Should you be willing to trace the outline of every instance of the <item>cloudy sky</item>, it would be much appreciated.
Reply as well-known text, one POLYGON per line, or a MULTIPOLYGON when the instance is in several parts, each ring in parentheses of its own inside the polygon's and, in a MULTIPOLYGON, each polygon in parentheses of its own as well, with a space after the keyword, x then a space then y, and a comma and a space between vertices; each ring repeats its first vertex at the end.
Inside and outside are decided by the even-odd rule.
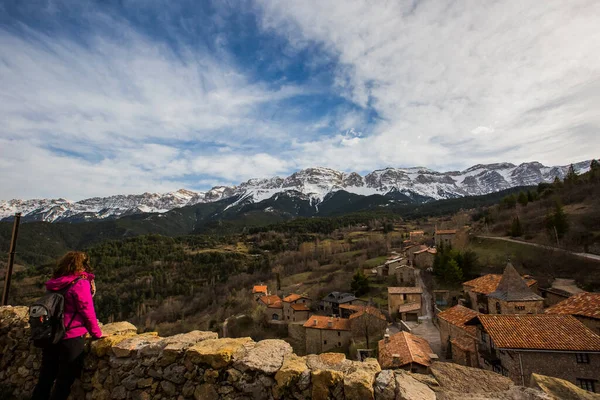
POLYGON ((320 166, 362 173, 389 166, 424 166, 439 170, 462 169, 477 163, 538 161, 556 166, 600 156, 600 2, 595 0, 417 1, 304 0, 300 1, 148 0, 93 1, 77 0, 0 1, 0 199, 48 197, 82 198, 122 193, 161 192, 182 188, 202 190, 217 184, 235 184, 253 177, 283 176, 301 168, 320 166))

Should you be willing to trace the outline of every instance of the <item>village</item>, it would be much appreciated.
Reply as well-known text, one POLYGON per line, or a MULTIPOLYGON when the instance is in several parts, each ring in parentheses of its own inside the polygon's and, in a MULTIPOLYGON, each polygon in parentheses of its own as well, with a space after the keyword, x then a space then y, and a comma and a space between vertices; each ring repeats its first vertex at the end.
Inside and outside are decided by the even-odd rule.
POLYGON ((549 287, 539 287, 534 276, 521 275, 508 259, 502 274, 487 274, 462 283, 462 291, 436 289, 430 278, 437 249, 454 246, 463 231, 436 228, 431 235, 423 231, 412 231, 398 251, 392 251, 383 263, 374 267, 365 267, 362 272, 368 279, 383 279, 396 284, 387 287, 387 307, 358 297, 354 293, 334 291, 319 299, 313 299, 303 293, 284 293, 264 284, 256 284, 252 289, 253 299, 271 328, 283 333, 298 355, 330 352, 345 353, 349 358, 360 361, 375 356, 382 369, 401 369, 418 373, 428 373, 433 361, 443 361, 492 371, 509 378, 517 385, 526 385, 533 373, 564 379, 590 392, 597 392, 600 378, 600 294, 586 292, 576 286, 573 280, 558 277, 549 287))

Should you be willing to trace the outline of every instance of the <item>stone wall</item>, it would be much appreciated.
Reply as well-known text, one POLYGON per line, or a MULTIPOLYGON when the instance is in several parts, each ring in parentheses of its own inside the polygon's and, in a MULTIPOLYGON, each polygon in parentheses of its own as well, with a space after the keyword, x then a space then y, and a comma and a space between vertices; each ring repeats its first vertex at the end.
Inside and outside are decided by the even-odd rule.
MULTIPOLYGON (((446 363, 434 363, 431 368, 432 376, 416 375, 401 371, 381 370, 376 360, 370 358, 365 362, 350 361, 342 354, 328 353, 301 357, 294 354, 289 344, 280 340, 267 340, 256 342, 249 338, 217 338, 216 333, 196 331, 164 338, 153 333, 137 334, 134 326, 125 321, 103 326, 106 337, 90 343, 82 378, 74 384, 71 399, 102 400, 224 399, 230 400, 273 399, 397 400, 414 399, 465 399, 464 393, 476 394, 477 399, 502 398, 538 400, 550 398, 540 391, 514 386, 508 379, 496 374, 446 363)), ((0 307, 0 399, 18 399, 29 398, 36 382, 41 352, 28 343, 27 307, 0 307)))
POLYGON ((489 297, 488 300, 488 309, 490 314, 538 314, 543 313, 543 299, 538 300, 534 301, 506 301, 493 298, 489 297), (500 312, 498 312, 498 304, 500 307, 500 312))

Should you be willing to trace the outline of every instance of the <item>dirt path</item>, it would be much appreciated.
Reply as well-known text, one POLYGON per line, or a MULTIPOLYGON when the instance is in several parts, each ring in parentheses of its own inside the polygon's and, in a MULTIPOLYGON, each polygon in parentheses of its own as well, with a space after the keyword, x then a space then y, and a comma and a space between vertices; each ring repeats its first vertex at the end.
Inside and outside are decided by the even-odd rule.
POLYGON ((517 243, 545 249, 550 250, 554 250, 572 254, 572 255, 596 261, 600 261, 600 255, 598 255, 587 253, 579 253, 573 252, 555 247, 549 246, 533 243, 517 240, 505 237, 501 237, 487 236, 478 235, 477 238, 485 239, 498 240, 517 243))

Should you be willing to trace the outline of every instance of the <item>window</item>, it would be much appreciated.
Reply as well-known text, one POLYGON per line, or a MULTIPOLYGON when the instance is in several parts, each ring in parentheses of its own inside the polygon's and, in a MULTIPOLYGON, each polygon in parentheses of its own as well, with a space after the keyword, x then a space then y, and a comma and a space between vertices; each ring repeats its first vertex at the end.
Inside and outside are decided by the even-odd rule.
POLYGON ((496 302, 496 312, 497 314, 501 314, 501 307, 499 302, 496 302))
POLYGON ((279 320, 279 318, 278 314, 273 314, 272 316, 272 320, 279 320))
POLYGON ((342 344, 340 343, 342 342, 338 342, 338 347, 341 347, 342 344))
POLYGON ((341 332, 337 331, 339 332, 337 332, 338 336, 341 336, 341 332))
POLYGON ((488 340, 487 339, 487 333, 483 331, 481 331, 481 337, 483 342, 487 344, 488 340))
POLYGON ((515 309, 518 311, 523 311, 525 310, 525 306, 515 306, 515 309))
POLYGON ((577 353, 576 355, 576 359, 577 363, 584 363, 588 364, 590 362, 589 359, 589 354, 585 353, 577 353))
POLYGON ((327 343, 327 340, 324 340, 324 345, 328 344, 327 343))
POLYGON ((578 378, 577 377, 576 382, 579 387, 583 389, 591 392, 595 392, 595 382, 597 381, 590 379, 582 379, 578 378))

